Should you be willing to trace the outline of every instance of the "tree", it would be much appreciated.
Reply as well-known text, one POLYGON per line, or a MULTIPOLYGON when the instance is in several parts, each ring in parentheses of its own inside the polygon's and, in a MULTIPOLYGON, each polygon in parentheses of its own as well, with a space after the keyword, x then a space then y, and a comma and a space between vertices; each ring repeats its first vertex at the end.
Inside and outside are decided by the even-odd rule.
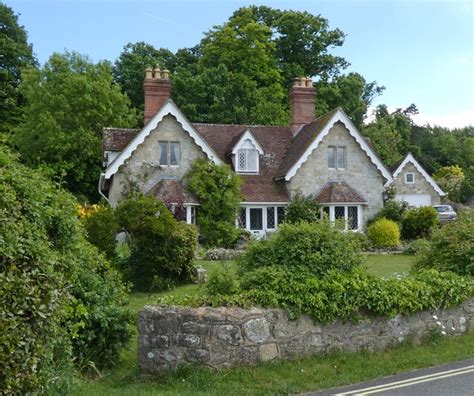
POLYGON ((145 69, 149 67, 174 68, 175 55, 170 51, 164 48, 156 49, 151 45, 144 42, 138 42, 136 43, 128 43, 123 50, 114 64, 113 72, 115 81, 121 86, 122 90, 130 99, 133 106, 137 109, 143 110, 144 100, 143 84, 145 69))
POLYGON ((5 134, 9 132, 14 125, 18 122, 25 104, 25 99, 19 91, 18 87, 21 81, 21 70, 28 67, 36 66, 37 62, 33 54, 31 44, 28 43, 27 33, 23 26, 19 25, 18 21, 18 17, 11 8, 0 2, 0 46, 1 50, 0 63, 0 134, 5 134))
POLYGON ((189 191, 195 195, 200 204, 198 212, 197 222, 200 233, 204 243, 208 246, 223 246, 227 247, 231 246, 235 243, 237 236, 237 231, 235 227, 235 222, 237 211, 241 200, 240 187, 242 182, 240 176, 234 173, 227 164, 218 165, 206 160, 197 160, 185 177, 189 191))
POLYGON ((446 166, 439 169, 433 175, 433 177, 437 182, 442 190, 448 194, 448 198, 453 201, 459 202, 460 196, 461 187, 465 178, 462 168, 457 165, 451 166, 446 166))
POLYGON ((77 195, 81 195, 93 200, 98 199, 97 182, 101 168, 101 131, 104 126, 131 127, 136 124, 136 112, 129 109, 129 99, 120 92, 120 88, 112 82, 111 66, 107 63, 92 64, 87 58, 76 53, 52 54, 46 64, 40 69, 30 69, 25 72, 21 92, 28 101, 28 106, 25 110, 24 120, 15 128, 12 140, 22 155, 23 161, 30 165, 44 164, 50 167, 55 175, 62 180, 70 191, 77 195))

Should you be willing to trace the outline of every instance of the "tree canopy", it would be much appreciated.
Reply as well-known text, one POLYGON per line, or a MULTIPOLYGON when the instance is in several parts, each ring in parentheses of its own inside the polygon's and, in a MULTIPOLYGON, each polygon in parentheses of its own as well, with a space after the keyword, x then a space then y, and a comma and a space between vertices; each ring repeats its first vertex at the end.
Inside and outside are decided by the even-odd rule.
POLYGON ((97 182, 101 169, 101 150, 102 128, 106 126, 129 127, 136 124, 136 111, 129 109, 129 99, 121 93, 120 87, 112 82, 111 65, 106 62, 94 64, 85 57, 77 53, 52 54, 46 65, 39 69, 29 69, 24 74, 21 92, 28 101, 23 121, 15 128, 12 140, 22 155, 22 159, 29 165, 46 165, 51 168, 54 174, 64 182, 69 190, 76 194, 92 199, 97 199, 97 182))

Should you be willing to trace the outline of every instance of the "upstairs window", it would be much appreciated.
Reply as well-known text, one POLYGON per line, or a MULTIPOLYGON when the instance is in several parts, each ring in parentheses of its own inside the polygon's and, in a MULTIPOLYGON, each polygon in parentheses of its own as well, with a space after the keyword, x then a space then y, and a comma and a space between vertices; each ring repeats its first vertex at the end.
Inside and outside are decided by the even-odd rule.
POLYGON ((180 146, 179 142, 161 141, 159 143, 159 164, 162 166, 180 166, 180 146))
POLYGON ((238 172, 258 172, 259 166, 259 154, 256 148, 250 140, 251 139, 246 139, 240 146, 240 147, 237 151, 237 158, 236 163, 238 172))
POLYGON ((346 149, 345 147, 333 146, 329 146, 328 149, 328 168, 331 169, 345 169, 346 167, 346 149))
POLYGON ((414 173, 405 173, 405 183, 409 184, 413 184, 415 181, 415 177, 414 173))

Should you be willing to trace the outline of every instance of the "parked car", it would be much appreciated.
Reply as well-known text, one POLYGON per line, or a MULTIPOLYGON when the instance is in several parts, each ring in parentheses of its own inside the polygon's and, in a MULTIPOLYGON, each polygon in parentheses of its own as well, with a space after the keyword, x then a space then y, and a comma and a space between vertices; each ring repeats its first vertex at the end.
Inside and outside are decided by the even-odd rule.
POLYGON ((444 222, 453 221, 457 219, 457 215, 451 205, 435 205, 434 208, 437 211, 440 222, 444 222))

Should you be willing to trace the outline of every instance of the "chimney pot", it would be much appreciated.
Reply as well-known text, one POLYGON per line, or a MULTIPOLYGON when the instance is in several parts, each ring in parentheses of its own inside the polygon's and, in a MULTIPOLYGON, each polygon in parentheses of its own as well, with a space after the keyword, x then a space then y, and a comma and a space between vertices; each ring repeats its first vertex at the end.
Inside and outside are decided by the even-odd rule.
POLYGON ((163 80, 169 80, 169 73, 170 73, 168 69, 164 69, 163 72, 163 80))
POLYGON ((154 73, 154 78, 160 80, 161 78, 161 71, 158 65, 156 68, 155 66, 154 73))
POLYGON ((294 135, 296 135, 303 125, 310 123, 315 119, 315 108, 316 90, 313 86, 312 78, 307 77, 294 78, 292 86, 290 89, 291 113, 291 129, 294 135))
POLYGON ((153 78, 152 73, 152 68, 149 67, 145 69, 145 78, 147 79, 151 79, 153 78))

